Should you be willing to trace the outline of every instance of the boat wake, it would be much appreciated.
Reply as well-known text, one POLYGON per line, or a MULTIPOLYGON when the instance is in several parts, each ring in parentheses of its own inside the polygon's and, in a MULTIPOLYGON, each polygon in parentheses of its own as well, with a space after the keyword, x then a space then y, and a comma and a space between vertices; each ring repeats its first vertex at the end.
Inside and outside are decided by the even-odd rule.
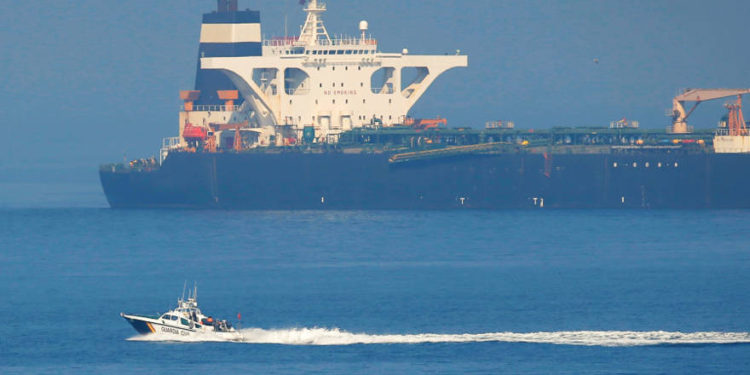
POLYGON ((750 332, 694 332, 690 333, 657 331, 568 331, 520 333, 504 332, 469 334, 377 334, 353 333, 334 328, 301 328, 270 330, 255 328, 241 329, 241 340, 232 340, 216 335, 203 335, 199 337, 188 337, 175 339, 173 335, 152 334, 134 337, 128 340, 139 341, 219 342, 235 342, 255 344, 301 345, 336 346, 362 344, 401 344, 446 343, 503 342, 510 343, 529 343, 586 346, 624 347, 629 346, 742 344, 750 344, 750 332))

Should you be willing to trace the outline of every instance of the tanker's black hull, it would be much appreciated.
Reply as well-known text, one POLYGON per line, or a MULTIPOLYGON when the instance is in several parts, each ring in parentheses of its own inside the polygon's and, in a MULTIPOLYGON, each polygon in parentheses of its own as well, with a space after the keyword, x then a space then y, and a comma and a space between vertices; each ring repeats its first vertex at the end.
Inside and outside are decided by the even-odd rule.
POLYGON ((750 208, 750 195, 743 190, 750 184, 750 154, 676 153, 642 151, 626 154, 562 154, 547 156, 537 153, 474 154, 389 164, 387 154, 302 153, 171 153, 160 169, 149 171, 101 169, 100 176, 104 191, 112 208, 171 208, 274 209, 435 209, 466 208, 489 209, 524 208, 750 208))

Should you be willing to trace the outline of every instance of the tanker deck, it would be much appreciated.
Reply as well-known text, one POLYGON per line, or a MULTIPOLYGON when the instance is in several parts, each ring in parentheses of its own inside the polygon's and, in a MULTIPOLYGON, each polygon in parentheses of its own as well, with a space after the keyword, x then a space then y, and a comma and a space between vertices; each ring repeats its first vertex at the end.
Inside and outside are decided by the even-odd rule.
POLYGON ((712 152, 711 130, 679 135, 644 129, 560 128, 530 131, 514 129, 433 129, 421 131, 405 128, 365 129, 344 132, 337 144, 258 148, 241 151, 204 152, 172 151, 160 167, 157 163, 111 164, 100 167, 101 180, 110 205, 115 208, 323 209, 440 209, 463 208, 490 209, 519 208, 750 208, 750 197, 737 188, 750 182, 744 170, 750 163, 750 154, 719 154, 712 152))

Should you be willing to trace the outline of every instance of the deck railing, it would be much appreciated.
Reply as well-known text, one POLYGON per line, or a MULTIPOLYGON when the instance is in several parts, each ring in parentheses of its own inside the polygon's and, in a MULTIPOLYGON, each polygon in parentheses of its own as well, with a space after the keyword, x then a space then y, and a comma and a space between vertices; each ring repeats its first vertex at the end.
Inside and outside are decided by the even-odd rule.
MULTIPOLYGON (((231 106, 219 105, 193 105, 192 111, 198 111, 213 112, 211 111, 219 112, 223 111, 230 112, 234 112, 240 110, 238 105, 231 106)), ((185 109, 184 105, 180 107, 183 112, 185 109)))
MULTIPOLYGON (((317 41, 317 46, 372 46, 377 45, 377 40, 370 38, 343 37, 341 38, 331 39, 330 43, 326 40, 321 39, 317 41)), ((304 46, 299 44, 298 43, 298 37, 280 37, 278 38, 273 38, 269 40, 263 40, 263 46, 279 47, 284 46, 304 46)))
POLYGON ((162 146, 160 150, 159 157, 159 164, 161 165, 168 155, 169 151, 180 147, 180 137, 167 137, 162 139, 162 146))

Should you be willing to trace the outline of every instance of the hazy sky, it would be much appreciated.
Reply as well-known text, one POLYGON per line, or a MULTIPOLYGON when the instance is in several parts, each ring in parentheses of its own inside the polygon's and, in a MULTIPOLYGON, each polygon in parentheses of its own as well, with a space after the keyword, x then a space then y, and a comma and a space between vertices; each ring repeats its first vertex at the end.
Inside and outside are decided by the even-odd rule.
MULTIPOLYGON (((642 127, 663 128, 670 123, 664 113, 679 90, 688 87, 750 87, 747 19, 750 13, 749 1, 573 1, 329 0, 325 20, 329 33, 356 35, 358 22, 365 18, 382 51, 397 52, 406 47, 413 53, 454 53, 458 49, 469 56, 469 68, 451 70, 439 78, 411 111, 418 117, 445 116, 451 125, 480 127, 488 120, 512 120, 521 128, 540 128, 563 125, 605 125, 623 117, 640 121, 642 127)), ((0 207, 17 199, 25 183, 87 184, 89 191, 97 191, 97 164, 156 154, 162 138, 177 135, 178 90, 192 88, 196 63, 201 14, 215 9, 215 0, 23 0, 0 0, 0 110, 4 140, 0 155, 0 207)), ((260 10, 264 37, 283 35, 285 13, 290 34, 298 31, 305 18, 297 0, 240 0, 240 7, 260 10)), ((690 120, 697 127, 713 127, 725 111, 720 102, 702 104, 690 120)), ((39 199, 44 192, 25 194, 27 200, 39 199)))

